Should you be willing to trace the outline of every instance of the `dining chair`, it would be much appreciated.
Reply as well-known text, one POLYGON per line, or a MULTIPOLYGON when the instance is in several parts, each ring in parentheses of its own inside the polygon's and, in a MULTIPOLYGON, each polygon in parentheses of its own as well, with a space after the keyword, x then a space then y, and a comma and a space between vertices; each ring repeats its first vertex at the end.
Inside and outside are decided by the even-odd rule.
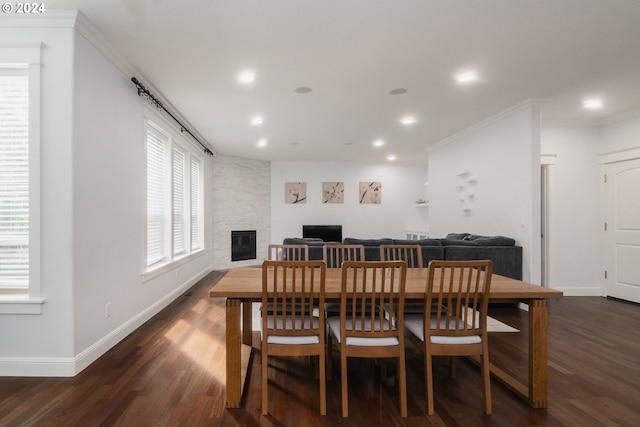
MULTIPOLYGON (((309 258, 309 252, 308 245, 286 244, 269 244, 267 259, 272 260, 307 261, 309 258)), ((266 312, 269 314, 273 312, 272 303, 266 306, 261 303, 260 308, 261 315, 263 311, 263 307, 267 307, 266 312)))
MULTIPOLYGON (((328 268, 341 268, 343 261, 365 261, 365 250, 364 245, 360 245, 356 244, 352 245, 338 244, 325 244, 323 247, 323 258, 328 268)), ((336 302, 327 302, 325 305, 325 309, 326 317, 335 316, 339 316, 340 312, 340 303, 336 302)))
MULTIPOLYGON (((407 262, 408 268, 423 268, 423 264, 422 249, 420 245, 404 244, 389 244, 380 246, 380 258, 382 261, 403 260, 407 262)), ((423 302, 415 302, 405 302, 404 311, 405 314, 420 314, 425 312, 425 307, 423 302)), ((397 306, 395 311, 397 314, 397 306)), ((387 307, 384 308, 389 311, 387 307)))
POLYGON ((407 417, 406 380, 405 353, 404 347, 403 310, 407 266, 405 261, 380 262, 347 261, 342 263, 340 310, 340 316, 328 318, 327 322, 330 333, 330 341, 327 346, 328 356, 328 375, 331 379, 332 344, 335 340, 340 351, 342 398, 342 417, 348 417, 347 359, 351 357, 362 358, 397 358, 398 362, 397 374, 399 387, 401 417, 407 417), (396 301, 399 308, 395 325, 386 318, 384 310, 380 308, 386 304, 394 308, 396 301))
POLYGON ((435 307, 436 311, 421 315, 409 314, 405 316, 405 327, 408 336, 424 353, 426 391, 429 416, 434 414, 433 383, 433 371, 432 362, 433 356, 451 356, 451 376, 455 379, 455 356, 479 356, 483 386, 485 413, 490 416, 492 410, 490 384, 489 358, 487 334, 487 312, 493 265, 489 259, 479 261, 433 261, 429 262, 425 296, 425 305, 435 307))
POLYGON ((269 244, 268 249, 268 253, 267 260, 285 260, 304 261, 309 260, 309 250, 308 245, 277 244, 269 244))
POLYGON ((267 261, 262 264, 262 306, 272 306, 272 312, 262 317, 261 353, 262 367, 261 377, 262 395, 262 415, 268 415, 268 356, 317 356, 319 360, 318 364, 320 388, 320 414, 326 415, 325 323, 324 312, 324 299, 326 266, 324 261, 267 261), (313 306, 319 307, 318 316, 314 316, 313 306))

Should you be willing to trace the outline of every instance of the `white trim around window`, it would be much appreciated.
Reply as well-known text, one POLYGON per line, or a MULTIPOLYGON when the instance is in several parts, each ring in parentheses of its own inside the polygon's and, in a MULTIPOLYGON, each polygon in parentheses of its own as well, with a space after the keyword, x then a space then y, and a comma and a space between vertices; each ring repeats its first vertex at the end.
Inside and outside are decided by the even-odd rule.
POLYGON ((204 169, 200 149, 190 142, 179 133, 157 112, 145 105, 144 116, 145 120, 146 186, 147 190, 146 206, 145 250, 143 268, 143 280, 154 278, 204 253, 203 237, 203 177, 204 169))
POLYGON ((28 207, 28 276, 26 280, 26 286, 10 289, 0 286, 0 314, 40 314, 44 300, 41 290, 41 271, 40 188, 40 129, 41 55, 42 43, 19 44, 13 43, 0 43, 0 67, 7 75, 13 70, 19 70, 27 75, 28 83, 28 171, 28 207))

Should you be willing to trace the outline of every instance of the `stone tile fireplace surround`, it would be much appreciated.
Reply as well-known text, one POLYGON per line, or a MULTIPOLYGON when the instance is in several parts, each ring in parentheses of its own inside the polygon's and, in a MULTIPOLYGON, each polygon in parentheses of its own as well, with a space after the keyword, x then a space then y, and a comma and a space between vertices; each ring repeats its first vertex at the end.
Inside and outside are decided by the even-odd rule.
POLYGON ((269 162, 226 156, 218 155, 213 158, 213 256, 214 270, 236 267, 255 265, 259 264, 259 260, 266 258, 267 250, 271 235, 270 181, 271 173, 269 162), (256 230, 256 259, 237 261, 232 261, 231 246, 231 231, 256 230))

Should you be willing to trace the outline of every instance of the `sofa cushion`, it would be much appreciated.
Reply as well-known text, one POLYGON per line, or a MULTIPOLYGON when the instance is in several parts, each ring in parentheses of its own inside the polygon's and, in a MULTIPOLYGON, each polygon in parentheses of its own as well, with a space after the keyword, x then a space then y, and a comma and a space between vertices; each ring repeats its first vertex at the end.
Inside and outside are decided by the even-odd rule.
POLYGON ((317 238, 299 238, 296 237, 292 238, 286 238, 283 240, 283 244, 298 245, 302 245, 302 244, 310 246, 322 246, 326 243, 341 243, 339 242, 325 242, 321 239, 317 238))
POLYGON ((446 235, 445 239, 463 240, 465 237, 469 235, 469 233, 450 233, 446 235))
POLYGON ((515 239, 502 236, 483 236, 466 233, 462 233, 458 234, 448 234, 446 238, 439 240, 443 246, 451 246, 449 245, 458 246, 515 246, 515 239), (457 238, 451 237, 453 236, 457 236, 457 238))
POLYGON ((389 238, 373 239, 366 239, 348 238, 343 238, 343 242, 346 246, 347 244, 352 245, 364 245, 365 247, 370 246, 376 246, 378 247, 383 244, 393 244, 394 240, 389 238))
POLYGON ((431 246, 435 246, 439 247, 442 246, 440 240, 436 239, 431 239, 409 240, 403 240, 395 239, 392 244, 403 245, 410 245, 431 246))
POLYGON ((519 280, 522 280, 522 247, 518 246, 483 246, 485 247, 475 246, 452 245, 443 247, 446 260, 478 260, 489 259, 493 261, 494 265, 493 273, 519 280))

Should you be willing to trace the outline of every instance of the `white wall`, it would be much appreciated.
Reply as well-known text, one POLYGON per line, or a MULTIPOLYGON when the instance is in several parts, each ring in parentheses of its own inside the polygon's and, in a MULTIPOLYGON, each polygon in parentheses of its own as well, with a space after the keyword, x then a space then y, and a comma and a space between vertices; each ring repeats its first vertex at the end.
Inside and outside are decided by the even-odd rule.
POLYGON ((449 233, 467 232, 482 235, 501 235, 514 238, 523 249, 523 280, 540 284, 540 136, 539 131, 540 109, 537 105, 525 103, 488 120, 461 135, 444 141, 430 150, 428 158, 430 211, 429 216, 431 235, 443 236, 449 233), (464 211, 460 197, 464 198, 470 210, 464 211), (469 177, 477 182, 464 183, 469 177), (467 197, 470 191, 474 193, 472 198, 467 197), (468 176, 459 176, 467 172, 468 176))
MULTIPOLYGON (((202 255, 150 280, 143 281, 145 200, 145 169, 142 98, 138 97, 128 75, 120 71, 81 35, 71 28, 34 28, 0 28, 0 39, 18 43, 40 41, 46 46, 42 49, 41 142, 42 289, 45 302, 39 315, 0 315, 0 375, 41 376, 73 376, 171 302, 212 268, 211 198, 205 198, 205 244, 207 248, 202 255), (105 319, 105 303, 110 303, 112 315, 105 319)), ((205 195, 212 192, 211 157, 205 157, 205 195)))
POLYGON ((555 156, 555 163, 549 166, 549 232, 547 236, 549 247, 549 287, 563 291, 567 295, 602 295, 603 276, 602 223, 600 211, 597 152, 600 148, 600 130, 596 127, 542 127, 542 154, 555 156))
POLYGON ((302 237, 302 224, 327 225, 339 224, 343 226, 343 237, 366 238, 405 238, 405 229, 423 230, 428 227, 427 208, 414 208, 415 200, 425 197, 426 166, 421 166, 394 164, 368 164, 341 162, 273 162, 271 168, 271 211, 272 225, 271 242, 277 243, 288 237, 302 237), (359 204, 359 182, 381 181, 382 185, 382 204, 359 204), (345 184, 344 204, 322 204, 322 182, 340 182, 345 184), (307 182, 307 204, 285 204, 285 193, 284 188, 286 182, 307 182))
POLYGON ((0 27, 0 40, 15 43, 43 43, 41 77, 41 208, 41 261, 42 295, 47 300, 40 315, 0 315, 0 375, 24 375, 30 373, 48 373, 48 367, 73 356, 73 295, 71 285, 73 278, 73 237, 72 192, 72 109, 73 43, 74 31, 68 28, 48 29, 31 29, 0 27), (48 363, 38 364, 38 358, 48 358, 48 363))
POLYGON ((634 116, 608 124, 602 127, 600 131, 600 137, 601 141, 599 146, 598 154, 612 153, 640 147, 640 110, 634 116))

